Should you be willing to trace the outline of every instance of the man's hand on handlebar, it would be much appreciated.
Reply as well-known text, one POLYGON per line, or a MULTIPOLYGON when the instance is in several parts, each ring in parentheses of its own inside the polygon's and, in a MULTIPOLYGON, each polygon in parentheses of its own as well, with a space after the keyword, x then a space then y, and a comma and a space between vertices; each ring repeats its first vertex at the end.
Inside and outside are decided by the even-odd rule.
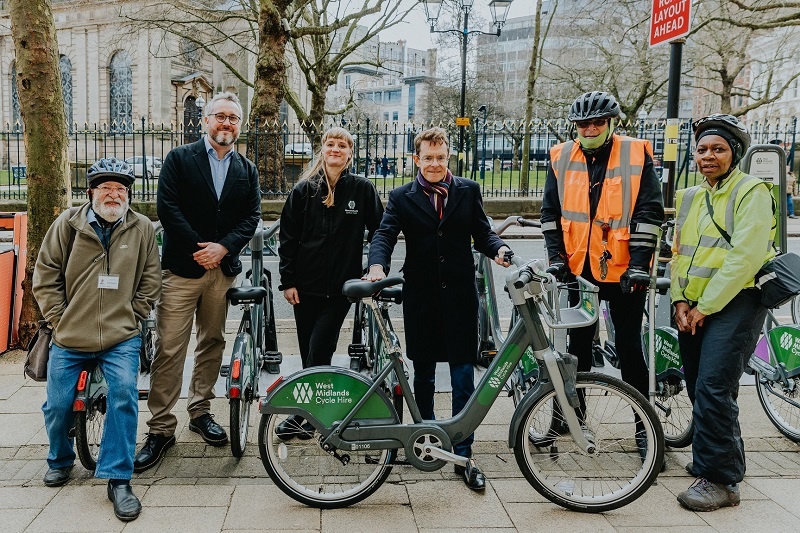
POLYGON ((511 258, 513 257, 514 253, 509 247, 504 245, 498 249, 497 255, 494 259, 495 263, 502 266, 506 267, 510 266, 511 262, 511 258))
POLYGON ((547 273, 553 275, 556 280, 560 283, 566 282, 570 276, 571 272, 568 263, 562 262, 553 262, 546 270, 547 273))
POLYGON ((384 279, 386 275, 381 265, 370 265, 368 272, 361 278, 364 280, 373 281, 371 282, 378 281, 384 279))
POLYGON ((623 293, 630 293, 642 291, 646 291, 649 287, 650 283, 650 277, 647 271, 641 267, 631 266, 620 276, 620 285, 623 293))

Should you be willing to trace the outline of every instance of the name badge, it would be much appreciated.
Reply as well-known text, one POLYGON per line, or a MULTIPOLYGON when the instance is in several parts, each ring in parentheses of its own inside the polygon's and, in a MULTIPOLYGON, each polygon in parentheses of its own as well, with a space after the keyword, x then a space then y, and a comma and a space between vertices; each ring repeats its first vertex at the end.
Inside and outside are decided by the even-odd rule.
POLYGON ((119 286, 119 275, 100 275, 98 279, 98 289, 106 289, 117 290, 119 286))

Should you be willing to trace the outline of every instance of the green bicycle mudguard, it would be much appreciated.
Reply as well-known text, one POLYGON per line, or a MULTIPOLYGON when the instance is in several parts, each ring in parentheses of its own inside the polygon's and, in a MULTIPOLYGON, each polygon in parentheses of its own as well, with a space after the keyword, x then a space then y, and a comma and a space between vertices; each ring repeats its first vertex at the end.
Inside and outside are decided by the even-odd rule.
POLYGON ((788 376, 792 377, 800 375, 800 326, 792 325, 774 327, 768 333, 768 338, 778 364, 784 365, 788 376))
MULTIPOLYGON (((262 414, 281 413, 310 415, 329 428, 335 422, 343 419, 364 395, 372 384, 370 380, 362 375, 343 368, 330 366, 319 366, 300 371, 291 375, 267 395, 261 403, 260 410, 262 414)), ((391 403, 381 389, 377 389, 355 415, 354 421, 368 419, 373 423, 386 423, 396 420, 396 415, 391 403)))
MULTIPOLYGON (((665 374, 673 374, 677 373, 682 374, 682 359, 680 355, 677 330, 671 327, 662 326, 655 329, 655 351, 656 373, 657 379, 661 379, 665 374)), ((649 331, 646 331, 643 336, 643 349, 646 355, 649 347, 649 331)), ((646 356, 646 360, 650 359, 646 356)))

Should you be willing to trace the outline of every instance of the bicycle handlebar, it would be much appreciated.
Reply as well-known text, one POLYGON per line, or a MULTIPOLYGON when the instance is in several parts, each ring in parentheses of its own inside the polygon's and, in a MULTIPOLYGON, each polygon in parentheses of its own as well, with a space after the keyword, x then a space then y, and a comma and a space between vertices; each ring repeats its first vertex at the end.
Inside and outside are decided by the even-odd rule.
POLYGON ((510 216, 497 226, 493 228, 497 235, 502 235, 506 229, 512 226, 531 227, 540 227, 541 225, 540 221, 527 219, 521 216, 510 216))

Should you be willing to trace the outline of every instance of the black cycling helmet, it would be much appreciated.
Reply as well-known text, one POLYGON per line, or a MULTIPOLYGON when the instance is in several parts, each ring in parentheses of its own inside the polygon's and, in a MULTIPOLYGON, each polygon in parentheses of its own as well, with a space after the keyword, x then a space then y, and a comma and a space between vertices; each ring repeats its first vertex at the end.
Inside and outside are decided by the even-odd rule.
POLYGON ((107 181, 114 181, 130 188, 135 179, 133 167, 124 161, 111 157, 113 158, 101 158, 90 167, 87 171, 87 177, 89 188, 94 188, 107 181))
POLYGON ((606 92, 600 91, 592 91, 584 94, 577 98, 572 104, 568 118, 572 122, 597 118, 612 118, 620 116, 620 107, 614 96, 606 92))
POLYGON ((714 114, 701 118, 692 123, 692 127, 696 143, 702 136, 713 134, 723 137, 730 145, 734 155, 732 166, 736 165, 740 161, 751 144, 751 138, 745 126, 734 116, 727 114, 714 114))

